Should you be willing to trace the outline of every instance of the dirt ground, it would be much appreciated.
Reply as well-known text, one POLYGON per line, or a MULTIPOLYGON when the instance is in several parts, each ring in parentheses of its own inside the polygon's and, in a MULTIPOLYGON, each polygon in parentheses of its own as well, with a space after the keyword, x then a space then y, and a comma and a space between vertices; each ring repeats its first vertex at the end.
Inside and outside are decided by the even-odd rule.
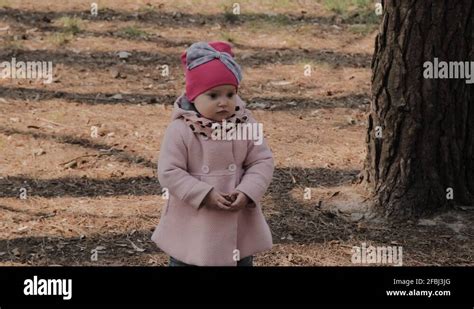
POLYGON ((240 94, 256 118, 263 123, 265 135, 274 154, 276 167, 273 181, 262 202, 265 215, 273 233, 273 250, 256 255, 255 264, 261 266, 351 266, 352 246, 403 246, 403 265, 473 265, 474 211, 461 207, 436 216, 395 225, 379 221, 367 222, 362 209, 367 197, 365 190, 354 182, 365 157, 366 114, 370 103, 370 65, 377 23, 357 24, 357 15, 336 14, 323 5, 323 1, 240 1, 241 13, 237 18, 226 12, 234 1, 218 3, 199 1, 98 1, 98 16, 91 16, 88 1, 68 1, 0 0, 0 61, 21 60, 54 61, 54 83, 47 84, 34 80, 0 79, 0 265, 167 265, 167 257, 150 239, 164 204, 156 174, 157 158, 162 137, 171 115, 171 104, 185 88, 178 55, 195 41, 227 40, 234 44, 237 61, 243 66, 244 77, 240 94), (169 76, 163 76, 162 65, 169 65, 169 76), (127 59, 118 58, 121 51, 130 52, 127 59), (305 188, 311 188, 311 199, 305 199, 305 188), (305 76, 305 65, 311 65, 311 75, 305 76), (97 137, 90 136, 92 126, 98 129, 97 137))

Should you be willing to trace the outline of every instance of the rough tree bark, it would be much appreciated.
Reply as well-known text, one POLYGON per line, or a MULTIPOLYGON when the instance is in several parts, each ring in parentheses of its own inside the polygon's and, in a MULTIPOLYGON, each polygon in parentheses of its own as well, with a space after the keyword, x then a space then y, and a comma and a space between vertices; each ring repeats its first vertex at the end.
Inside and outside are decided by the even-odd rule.
POLYGON ((472 0, 393 0, 384 2, 383 16, 376 42, 372 65, 372 100, 366 137, 367 155, 361 178, 373 194, 372 205, 387 217, 396 218, 418 217, 457 205, 474 205, 474 84, 467 84, 465 79, 425 79, 423 75, 425 61, 434 61, 435 57, 445 61, 474 61, 474 30, 473 25, 474 5, 472 0), (382 139, 377 137, 377 126, 381 127, 382 139), (449 188, 453 189, 453 200, 448 198, 449 188))

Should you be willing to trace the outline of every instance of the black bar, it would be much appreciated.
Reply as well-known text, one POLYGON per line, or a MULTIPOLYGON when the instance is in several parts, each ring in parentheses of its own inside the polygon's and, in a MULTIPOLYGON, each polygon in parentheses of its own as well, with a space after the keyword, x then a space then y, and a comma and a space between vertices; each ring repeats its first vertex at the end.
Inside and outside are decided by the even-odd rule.
MULTIPOLYGON (((175 303, 192 304, 235 303, 239 304, 254 303, 296 304, 301 303, 324 304, 410 304, 427 305, 431 309, 435 305, 457 304, 454 308, 473 308, 473 289, 474 270, 470 267, 251 267, 247 268, 195 267, 172 268, 164 267, 0 267, 0 305, 1 309, 10 308, 9 304, 51 304, 63 308, 79 304, 156 304, 175 303), (35 278, 39 279, 72 279, 72 296, 70 300, 64 300, 62 296, 24 296, 25 280, 35 278), (386 296, 386 290, 405 290, 433 291, 450 290, 450 296, 386 296), (394 284, 394 280, 413 280, 413 285, 394 284), (425 280, 424 284, 414 284, 416 278, 425 280), (449 284, 445 281, 437 279, 449 279, 449 284)), ((411 281, 397 281, 409 284, 411 281)))

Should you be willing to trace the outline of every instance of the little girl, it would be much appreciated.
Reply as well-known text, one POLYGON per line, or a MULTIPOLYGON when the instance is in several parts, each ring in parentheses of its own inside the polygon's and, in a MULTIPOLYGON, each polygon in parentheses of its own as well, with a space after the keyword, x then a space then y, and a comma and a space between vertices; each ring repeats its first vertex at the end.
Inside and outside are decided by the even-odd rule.
POLYGON ((165 252, 170 256, 170 266, 252 266, 253 254, 272 248, 272 236, 262 212, 260 201, 271 181, 274 169, 274 164, 272 154, 265 141, 258 143, 249 138, 244 140, 228 139, 216 139, 212 131, 221 128, 221 123, 252 127, 256 122, 237 94, 242 75, 240 66, 235 62, 230 45, 224 42, 200 42, 192 44, 182 55, 181 59, 185 72, 186 92, 175 101, 171 124, 167 128, 161 146, 158 164, 158 176, 161 186, 169 191, 169 198, 162 212, 160 221, 151 239, 165 252))

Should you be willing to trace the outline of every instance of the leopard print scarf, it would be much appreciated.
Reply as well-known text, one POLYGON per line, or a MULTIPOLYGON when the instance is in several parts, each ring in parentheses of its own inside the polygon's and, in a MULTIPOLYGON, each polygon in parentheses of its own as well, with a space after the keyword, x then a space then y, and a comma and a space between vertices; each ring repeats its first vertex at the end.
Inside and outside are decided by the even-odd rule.
MULTIPOLYGON (((211 138, 213 130, 222 128, 221 122, 216 121, 203 117, 196 109, 193 103, 188 100, 184 94, 178 101, 178 106, 182 109, 188 111, 179 116, 184 119, 186 123, 195 134, 199 134, 207 138, 211 138)), ((248 122, 249 116, 242 101, 237 96, 237 102, 234 113, 230 117, 225 119, 226 123, 236 123, 234 124, 244 123, 248 122)), ((228 131, 232 128, 228 128, 227 131, 228 131)))

